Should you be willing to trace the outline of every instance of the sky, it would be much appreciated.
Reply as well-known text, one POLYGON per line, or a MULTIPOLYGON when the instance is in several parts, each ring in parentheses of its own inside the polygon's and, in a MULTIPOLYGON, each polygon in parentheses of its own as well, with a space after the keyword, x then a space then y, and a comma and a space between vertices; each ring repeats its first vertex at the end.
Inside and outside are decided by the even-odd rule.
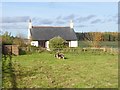
POLYGON ((21 34, 27 37, 28 26, 28 22, 30 18, 32 21, 33 26, 69 26, 70 20, 73 20, 74 24, 74 28, 75 32, 94 32, 98 31, 103 32, 114 32, 118 31, 118 3, 116 2, 5 2, 1 4, 3 5, 2 6, 0 5, 2 8, 2 17, 0 17, 1 18, 2 18, 0 22, 0 26, 2 26, 2 31, 4 32, 6 31, 11 32, 11 33, 13 36, 21 34))

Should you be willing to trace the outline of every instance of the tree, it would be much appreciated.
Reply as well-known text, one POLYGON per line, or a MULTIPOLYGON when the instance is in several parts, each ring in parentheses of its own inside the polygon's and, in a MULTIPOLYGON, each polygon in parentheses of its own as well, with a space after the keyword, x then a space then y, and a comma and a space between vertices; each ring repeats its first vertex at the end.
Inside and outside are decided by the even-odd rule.
POLYGON ((63 49, 63 48, 67 47, 65 43, 67 42, 62 38, 58 36, 59 37, 55 37, 49 40, 49 45, 50 49, 54 51, 63 49))
POLYGON ((13 39, 13 44, 18 45, 21 47, 22 46, 26 46, 23 40, 23 39, 17 37, 13 39))
POLYGON ((111 34, 113 37, 113 41, 118 41, 118 33, 116 32, 112 32, 111 34))
POLYGON ((103 36, 102 38, 103 34, 104 33, 98 32, 89 32, 91 33, 87 33, 85 36, 85 39, 89 44, 91 47, 99 47, 99 42, 102 40, 103 36))
POLYGON ((13 39, 13 44, 18 45, 21 47, 23 46, 27 46, 26 45, 24 41, 24 37, 25 39, 24 34, 20 33, 16 34, 18 35, 13 39))
POLYGON ((2 44, 4 45, 5 44, 9 45, 13 43, 13 36, 12 38, 11 33, 8 33, 7 31, 1 36, 2 38, 2 44))

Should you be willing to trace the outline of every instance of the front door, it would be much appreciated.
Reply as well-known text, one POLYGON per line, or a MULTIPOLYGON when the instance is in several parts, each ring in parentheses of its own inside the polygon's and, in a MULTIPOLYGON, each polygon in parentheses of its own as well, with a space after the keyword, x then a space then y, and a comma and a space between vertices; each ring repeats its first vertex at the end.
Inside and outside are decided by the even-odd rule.
POLYGON ((39 46, 45 48, 45 41, 39 41, 39 46))

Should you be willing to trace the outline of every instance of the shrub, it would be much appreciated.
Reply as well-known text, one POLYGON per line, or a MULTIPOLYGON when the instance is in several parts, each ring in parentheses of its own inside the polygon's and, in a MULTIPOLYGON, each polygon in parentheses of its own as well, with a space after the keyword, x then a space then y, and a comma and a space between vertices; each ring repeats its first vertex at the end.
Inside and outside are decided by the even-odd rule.
POLYGON ((13 39, 11 35, 11 33, 6 32, 1 36, 0 37, 2 40, 2 45, 11 45, 13 43, 13 39))
POLYGON ((24 50, 20 48, 19 49, 19 54, 21 55, 25 55, 27 52, 24 50))
POLYGON ((50 50, 55 51, 57 51, 62 50, 62 49, 67 47, 66 42, 64 39, 58 36, 59 37, 55 37, 49 40, 49 44, 50 50))
POLYGON ((23 39, 21 38, 16 37, 16 38, 13 39, 13 44, 18 45, 21 47, 25 47, 26 45, 23 39))
POLYGON ((34 53, 35 52, 39 52, 40 53, 45 51, 45 49, 41 47, 39 47, 28 45, 27 48, 26 52, 27 50, 27 54, 34 53))

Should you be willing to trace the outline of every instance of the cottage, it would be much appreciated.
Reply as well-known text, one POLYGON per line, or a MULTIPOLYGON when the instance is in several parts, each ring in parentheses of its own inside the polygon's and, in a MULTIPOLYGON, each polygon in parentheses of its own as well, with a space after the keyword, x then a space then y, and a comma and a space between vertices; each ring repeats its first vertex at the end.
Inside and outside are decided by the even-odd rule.
POLYGON ((41 47, 49 49, 49 40, 54 37, 59 36, 61 37, 68 42, 69 47, 78 47, 78 43, 76 35, 73 28, 73 24, 72 20, 70 23, 70 27, 66 27, 54 26, 32 26, 32 23, 30 19, 29 23, 28 36, 29 41, 31 38, 30 44, 31 42, 31 45, 39 47, 37 46, 41 46, 41 47))

